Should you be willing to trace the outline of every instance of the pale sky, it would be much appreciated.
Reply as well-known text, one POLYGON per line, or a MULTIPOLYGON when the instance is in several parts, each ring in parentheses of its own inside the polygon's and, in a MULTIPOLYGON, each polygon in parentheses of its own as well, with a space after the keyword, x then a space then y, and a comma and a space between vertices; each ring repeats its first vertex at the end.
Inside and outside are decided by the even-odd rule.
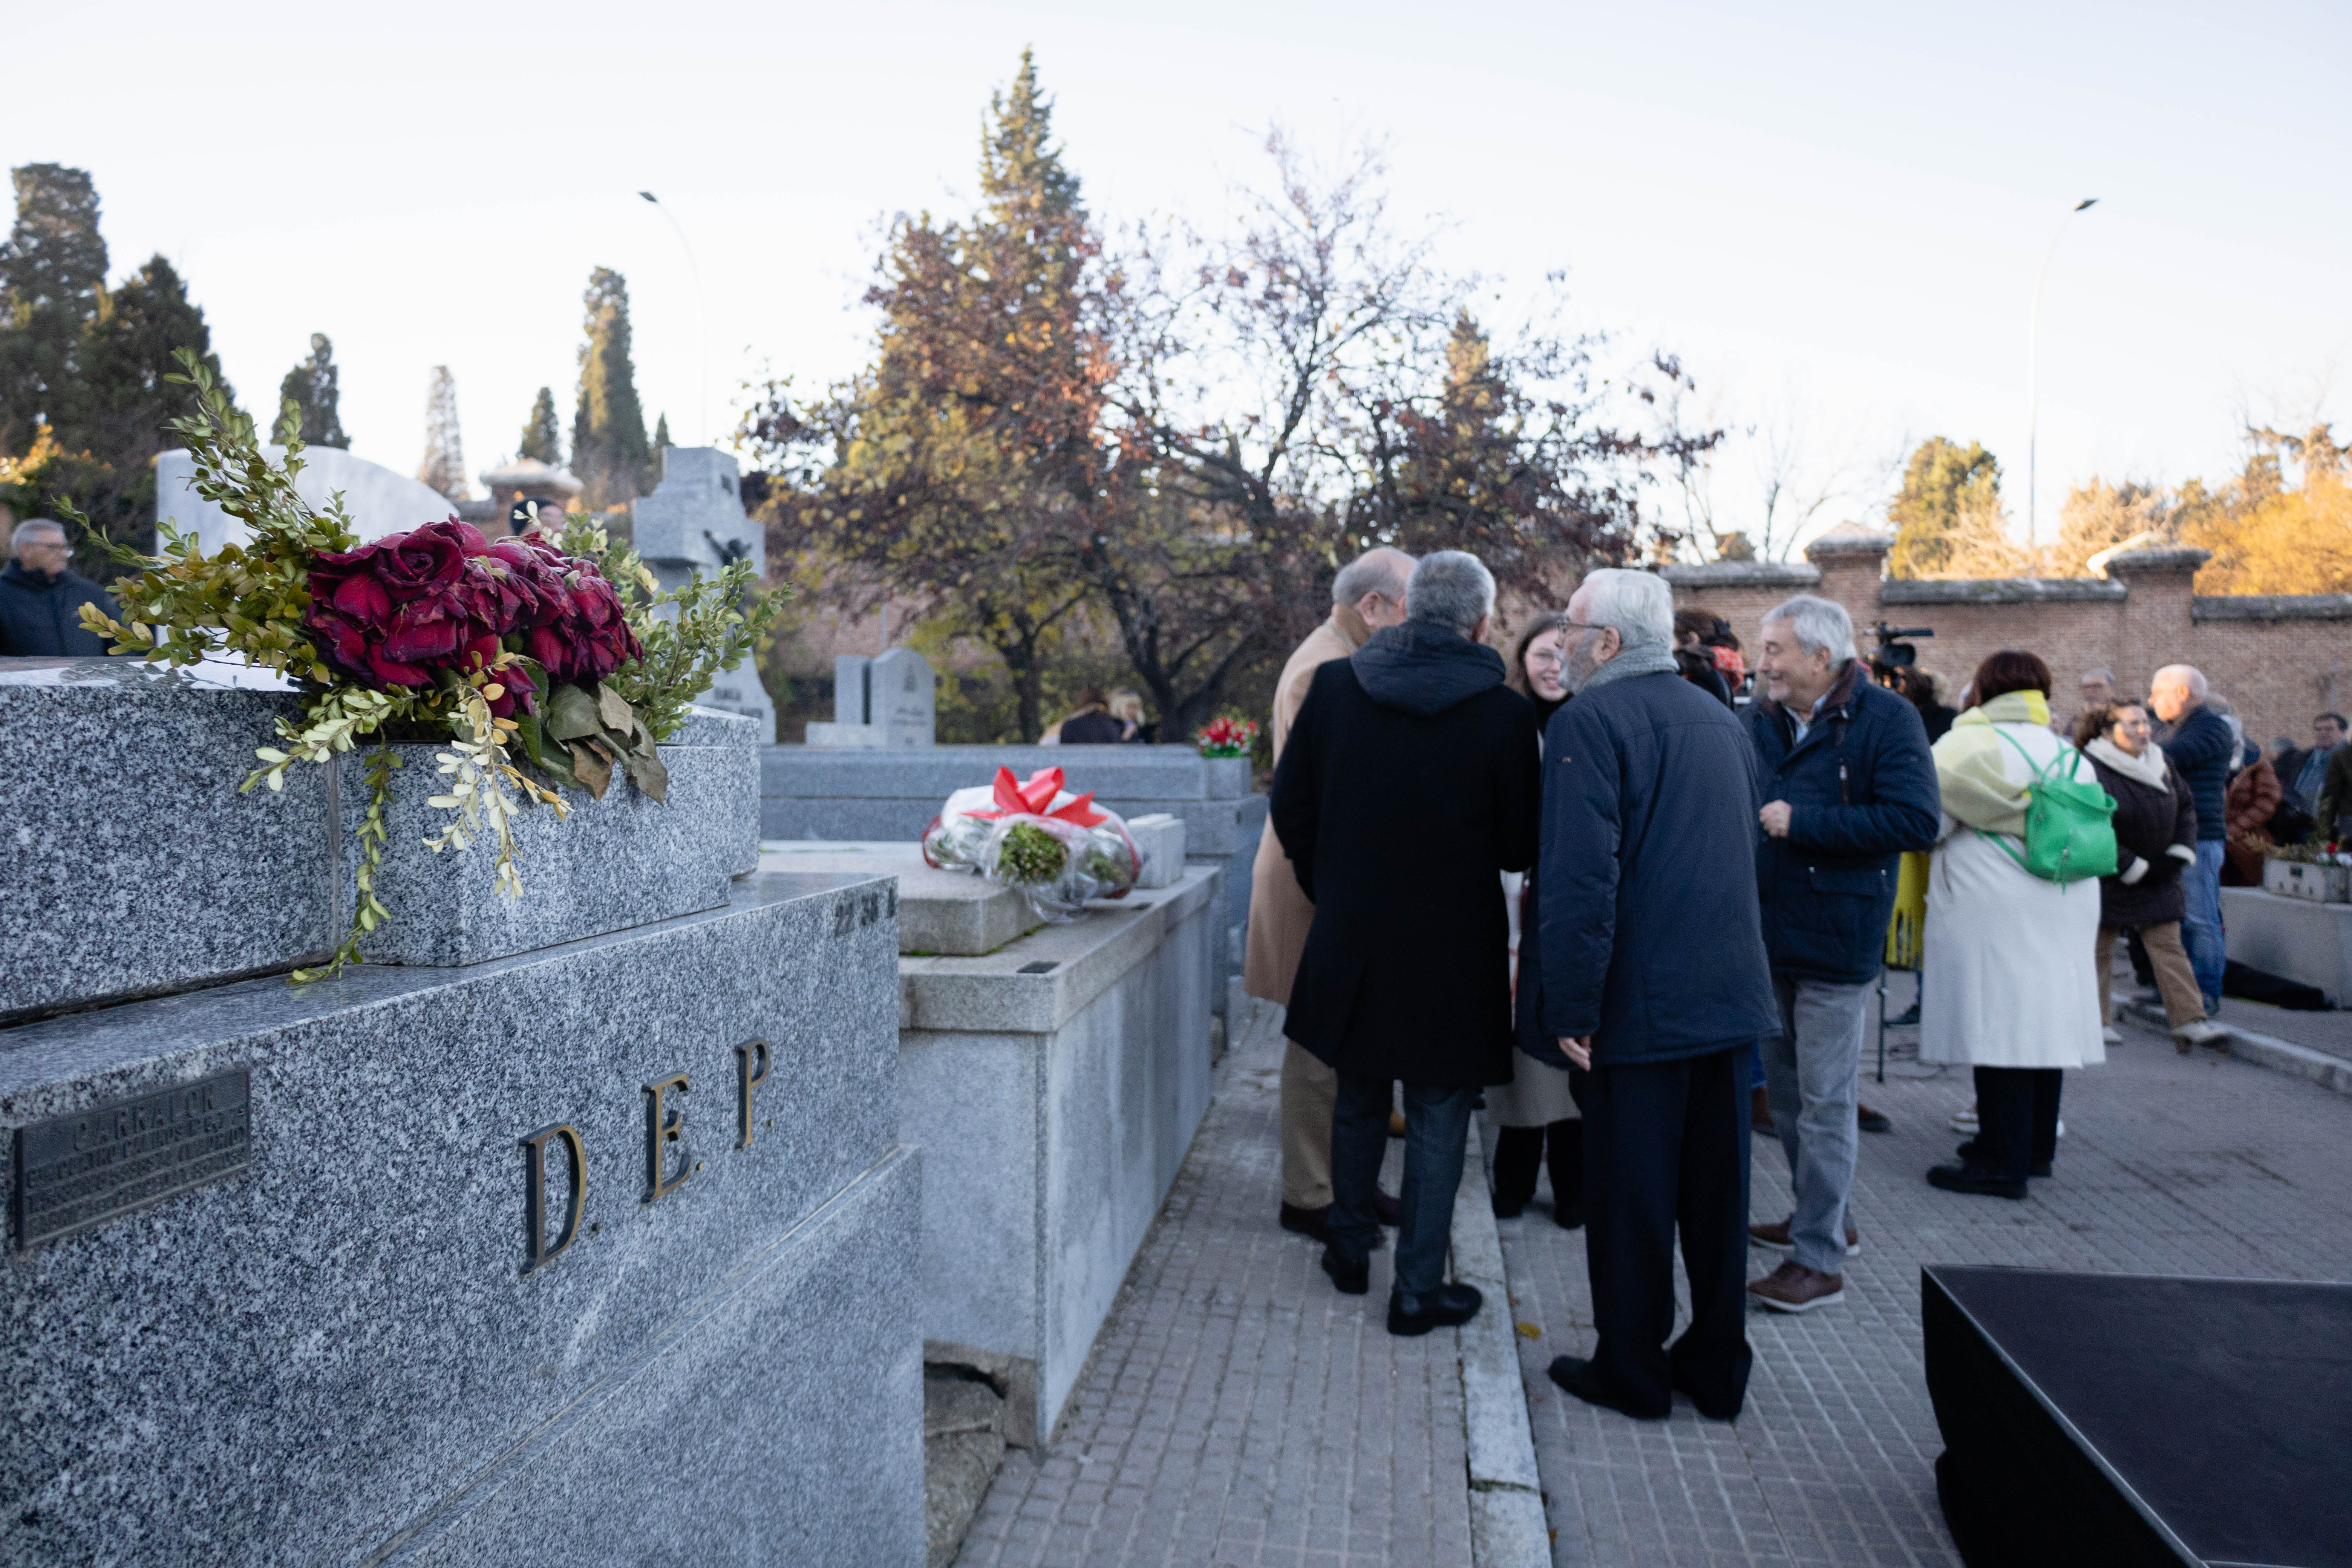
MULTIPOLYGON (((2068 486, 2095 473, 2169 479, 2235 469, 2241 418, 2352 420, 2351 5, 1410 5, 1210 0, 1158 9, 1080 4, 415 4, 397 8, 133 3, 89 14, 11 5, 5 163, 62 162, 93 171, 115 276, 160 249, 184 273, 242 400, 262 407, 316 330, 333 338, 354 452, 407 473, 418 465, 430 368, 454 370, 470 470, 510 454, 537 386, 551 384, 569 424, 586 273, 602 263, 630 280, 640 391, 682 445, 731 432, 741 383, 767 366, 814 386, 857 364, 869 330, 856 304, 889 214, 969 205, 982 110, 1033 44, 1069 162, 1098 216, 1223 222, 1234 183, 1257 178, 1269 121, 1325 154, 1362 135, 1386 142, 1393 211, 1411 226, 1444 224, 1440 258, 1524 299, 1549 268, 1567 268, 1577 322, 1679 353, 1720 418, 1795 431, 1812 471, 1870 469, 1909 436, 1984 440, 2002 461, 2013 510, 2025 512, 2027 318, 2036 267, 2072 202, 2096 195, 2055 251, 2042 307, 2040 492, 2045 538, 2068 486), (707 332, 679 242, 638 189, 657 191, 693 245, 707 300, 707 332)), ((1751 502, 1753 444, 1726 455, 1720 506, 1736 526, 1751 502)), ((1857 495, 1817 521, 1861 512, 1857 495)))

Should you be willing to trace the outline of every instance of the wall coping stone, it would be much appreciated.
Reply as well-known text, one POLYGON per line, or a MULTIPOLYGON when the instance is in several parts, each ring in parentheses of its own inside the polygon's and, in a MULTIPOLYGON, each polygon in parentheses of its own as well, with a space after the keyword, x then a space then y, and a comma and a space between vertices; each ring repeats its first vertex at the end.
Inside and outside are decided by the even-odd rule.
POLYGON ((759 866, 763 872, 816 871, 894 876, 898 879, 898 950, 902 954, 983 956, 1045 924, 1023 894, 966 871, 932 867, 923 859, 920 845, 903 841, 763 840, 759 866))
POLYGON ((2128 588, 2122 583, 2093 578, 2039 578, 2030 579, 1888 580, 1881 586, 1881 603, 1888 605, 1982 605, 2120 601, 2128 598, 2128 588))
POLYGON ((1809 560, 1823 556, 1884 556, 1891 552, 1895 540, 1892 534, 1871 532, 1833 532, 1817 538, 1805 546, 1804 552, 1809 560))
POLYGON ((2211 559, 2210 552, 2190 546, 2158 546, 2115 552, 2107 558, 2105 569, 2111 578, 2117 572, 2146 574, 2195 571, 2211 559))
POLYGON ((1693 590, 1747 587, 1808 587, 1819 584, 1822 575, 1816 566, 1792 563, 1718 561, 1702 563, 1670 563, 1656 570, 1674 587, 1693 590))
POLYGON ((2329 621, 2352 619, 2352 594, 2296 595, 2198 595, 2191 598, 2191 621, 2329 621))
POLYGON ((1080 919, 1069 924, 1047 925, 983 957, 900 958, 900 1028, 945 1033, 1054 1033, 1155 949, 1183 919, 1210 898, 1219 868, 1195 866, 1166 889, 1133 893, 1125 900, 1092 902, 1080 919), (1042 962, 1055 964, 1047 973, 1021 973, 1023 966, 1042 962))

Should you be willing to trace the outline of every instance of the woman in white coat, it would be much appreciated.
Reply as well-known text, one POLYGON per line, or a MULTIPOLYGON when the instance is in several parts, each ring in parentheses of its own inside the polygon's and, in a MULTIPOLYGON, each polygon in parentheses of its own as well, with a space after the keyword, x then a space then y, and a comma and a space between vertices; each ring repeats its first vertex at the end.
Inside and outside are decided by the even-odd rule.
POLYGON ((1945 1190, 2023 1199, 2028 1177, 2052 1174, 2063 1071, 2105 1060, 2093 961, 2100 914, 2097 880, 2055 883, 2030 874, 2011 853, 2021 850, 2029 785, 2037 772, 2058 764, 2059 775, 2095 784, 2091 765, 2049 729, 2050 671, 2033 654, 2004 650, 1985 659, 1972 682, 1976 702, 1933 747, 1945 814, 1929 875, 1922 980, 1920 1060, 1974 1068, 1979 1133, 1960 1148, 1961 1163, 1931 1169, 1928 1182, 1945 1190))

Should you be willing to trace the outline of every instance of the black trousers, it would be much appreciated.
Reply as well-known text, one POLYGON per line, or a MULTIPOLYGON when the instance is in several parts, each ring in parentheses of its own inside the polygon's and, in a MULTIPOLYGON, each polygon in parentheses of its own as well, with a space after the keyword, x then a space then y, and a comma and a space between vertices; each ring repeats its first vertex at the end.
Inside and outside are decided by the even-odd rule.
POLYGON ((2031 1166, 2054 1161, 2063 1070, 1980 1067, 1974 1069, 1979 1121, 1974 1163, 2005 1178, 2026 1180, 2031 1166))
POLYGON ((1727 1050, 1653 1064, 1595 1066, 1586 1081, 1584 1141, 1589 1270, 1599 1338, 1592 1362, 1604 1384, 1634 1410, 1664 1414, 1678 1382, 1707 1410, 1738 1410, 1753 1361, 1745 1335, 1749 1154, 1748 1091, 1743 1051, 1727 1050), (1675 1316, 1673 1258, 1677 1230, 1692 1295, 1692 1322, 1668 1352, 1675 1316))
POLYGON ((1540 1127, 1503 1127, 1497 1129, 1493 1171, 1495 1198, 1499 1205, 1513 1208, 1524 1206, 1535 1194, 1539 1169, 1547 1163, 1556 1212, 1568 1213, 1580 1208, 1583 1201, 1583 1121, 1579 1118, 1569 1118, 1540 1127))

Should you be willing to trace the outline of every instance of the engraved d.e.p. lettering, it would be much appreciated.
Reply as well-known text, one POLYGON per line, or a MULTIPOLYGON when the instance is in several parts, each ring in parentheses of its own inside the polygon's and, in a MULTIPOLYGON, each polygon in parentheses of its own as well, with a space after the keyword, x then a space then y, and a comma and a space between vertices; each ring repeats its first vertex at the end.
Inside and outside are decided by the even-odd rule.
POLYGON ((766 1040, 751 1040, 734 1047, 738 1059, 739 1105, 740 1127, 737 1149, 747 1148, 754 1139, 753 1092, 765 1083, 772 1068, 772 1051, 766 1040))
POLYGON ((693 1172, 693 1160, 682 1139, 682 1110, 665 1105, 666 1096, 672 1092, 682 1094, 689 1090, 688 1075, 680 1071, 655 1083, 643 1086, 647 1100, 647 1185, 645 1203, 652 1204, 684 1183, 693 1172), (673 1141, 678 1143, 677 1174, 665 1179, 664 1168, 666 1145, 673 1141))
POLYGON ((553 1259, 575 1240, 584 1206, 586 1170, 583 1142, 576 1130, 569 1124, 551 1124, 519 1141, 526 1152, 526 1206, 527 1252, 521 1271, 525 1276, 553 1259), (569 1163, 568 1197, 565 1217, 559 1234, 551 1244, 546 1239, 546 1158, 545 1146, 551 1138, 564 1142, 569 1163))

